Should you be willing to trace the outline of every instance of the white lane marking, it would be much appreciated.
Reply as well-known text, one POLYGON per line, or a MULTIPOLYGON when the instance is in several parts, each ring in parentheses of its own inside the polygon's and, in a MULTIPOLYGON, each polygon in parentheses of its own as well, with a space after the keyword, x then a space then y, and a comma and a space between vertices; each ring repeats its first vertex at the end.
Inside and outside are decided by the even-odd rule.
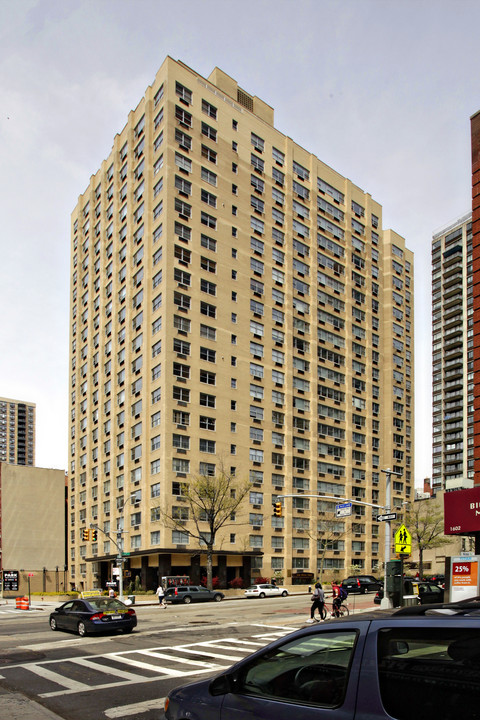
MULTIPOLYGON (((156 677, 152 678, 143 678, 139 675, 136 681, 122 683, 120 687, 127 687, 136 683, 139 684, 143 684, 153 682, 157 682, 163 678, 156 677)), ((39 694, 38 697, 46 698, 55 697, 73 694, 77 691, 73 690, 65 690, 39 694)), ((87 690, 99 690, 114 689, 119 687, 119 681, 109 683, 99 686, 89 686, 87 690)), ((200 671, 192 671, 188 673, 188 677, 207 672, 203 669, 200 671)))
POLYGON ((130 715, 134 715, 149 711, 151 709, 157 710, 162 708, 166 699, 164 698, 159 698, 129 705, 119 706, 108 709, 104 711, 105 716, 109 718, 124 718, 130 715))

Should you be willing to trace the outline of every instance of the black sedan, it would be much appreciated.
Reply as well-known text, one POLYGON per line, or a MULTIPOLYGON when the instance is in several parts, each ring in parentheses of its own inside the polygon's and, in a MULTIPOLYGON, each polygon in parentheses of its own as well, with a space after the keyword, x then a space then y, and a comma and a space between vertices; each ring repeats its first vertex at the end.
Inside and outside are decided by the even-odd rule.
MULTIPOLYGON (((412 581, 408 579, 404 579, 404 595, 411 596, 417 596, 418 604, 444 603, 444 589, 432 582, 418 581, 412 581)), ((376 594, 374 601, 375 604, 380 604, 384 596, 383 587, 376 594)))
POLYGON ((342 581, 342 586, 349 594, 356 593, 364 594, 367 592, 376 592, 383 586, 382 582, 373 576, 369 575, 358 575, 356 576, 350 576, 342 581))
POLYGON ((70 600, 54 610, 50 615, 49 623, 52 630, 64 630, 76 632, 83 637, 89 634, 106 632, 121 631, 129 634, 137 624, 137 617, 135 611, 117 599, 100 596, 94 596, 83 599, 70 600))

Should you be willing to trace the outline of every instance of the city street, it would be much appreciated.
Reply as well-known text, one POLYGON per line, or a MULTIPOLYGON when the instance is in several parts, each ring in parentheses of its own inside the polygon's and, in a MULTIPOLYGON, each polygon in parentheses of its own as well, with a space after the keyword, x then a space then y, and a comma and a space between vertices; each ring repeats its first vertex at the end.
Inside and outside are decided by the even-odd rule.
MULTIPOLYGON (((163 718, 163 697, 175 686, 213 675, 273 640, 301 627, 309 616, 311 596, 303 594, 280 598, 253 600, 238 599, 214 603, 170 606, 165 610, 155 605, 137 605, 138 627, 131 635, 97 636, 83 638, 64 632, 53 633, 48 626, 49 607, 21 613, 0 605, 0 714, 11 719, 60 718, 67 720, 97 720, 101 718, 128 718, 132 720, 150 720, 163 718), (28 716, 25 697, 39 705, 28 706, 33 713, 28 716), (42 714, 42 707, 56 714, 42 714)), ((350 612, 373 607, 374 593, 364 596, 350 596, 350 612)))

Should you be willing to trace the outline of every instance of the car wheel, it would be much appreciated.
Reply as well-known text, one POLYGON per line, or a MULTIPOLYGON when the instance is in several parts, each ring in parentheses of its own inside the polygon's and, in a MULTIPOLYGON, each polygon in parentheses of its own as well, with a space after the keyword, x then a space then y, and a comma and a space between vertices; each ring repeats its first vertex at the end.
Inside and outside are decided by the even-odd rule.
POLYGON ((265 598, 265 593, 263 592, 261 592, 258 597, 261 598, 265 598))
POLYGON ((124 628, 123 631, 124 634, 130 634, 132 632, 133 628, 131 627, 127 628, 124 628))
POLYGON ((367 589, 365 588, 367 587, 361 587, 360 590, 360 594, 366 594, 367 589))
POLYGON ((287 591, 283 591, 281 594, 283 598, 284 597, 288 596, 288 592, 287 591))
POLYGON ((190 596, 186 595, 183 600, 184 604, 190 604, 192 600, 190 596))
POLYGON ((213 600, 216 602, 220 602, 222 600, 222 596, 219 594, 215 594, 213 600))
POLYGON ((77 626, 77 629, 78 633, 81 637, 85 637, 87 634, 87 630, 84 622, 82 621, 80 621, 77 626))
POLYGON ((51 618, 50 621, 50 627, 52 631, 56 631, 58 629, 57 622, 55 618, 51 618))

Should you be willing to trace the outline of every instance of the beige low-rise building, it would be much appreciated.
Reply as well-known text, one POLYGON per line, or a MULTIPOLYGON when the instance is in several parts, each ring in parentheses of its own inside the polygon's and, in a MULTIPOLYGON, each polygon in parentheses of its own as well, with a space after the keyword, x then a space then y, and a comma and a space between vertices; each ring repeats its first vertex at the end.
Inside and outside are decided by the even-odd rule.
POLYGON ((5 590, 5 596, 28 594, 28 589, 32 592, 60 592, 69 588, 66 564, 66 484, 65 471, 61 470, 16 465, 0 462, 0 512, 1 568, 4 573, 18 573, 19 584, 18 592, 5 590))

